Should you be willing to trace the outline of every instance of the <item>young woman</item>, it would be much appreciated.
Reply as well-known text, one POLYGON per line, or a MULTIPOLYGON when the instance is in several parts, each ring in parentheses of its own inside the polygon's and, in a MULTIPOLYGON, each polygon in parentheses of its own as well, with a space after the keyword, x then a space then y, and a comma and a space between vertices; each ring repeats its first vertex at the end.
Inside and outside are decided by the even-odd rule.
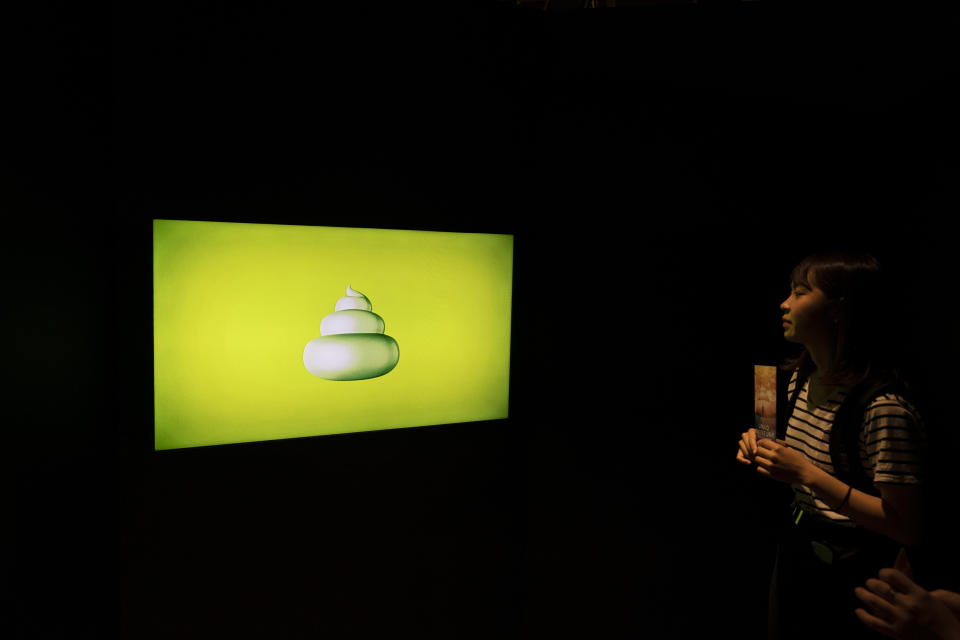
POLYGON ((794 496, 790 519, 781 536, 770 589, 768 617, 771 638, 876 637, 853 613, 859 604, 853 590, 894 562, 900 547, 913 545, 920 537, 925 429, 914 407, 897 390, 907 388, 891 358, 892 335, 884 324, 897 300, 885 287, 877 261, 870 254, 836 253, 810 255, 791 272, 791 295, 781 303, 784 338, 805 347, 799 357, 784 368, 793 370, 788 392, 791 398, 799 380, 803 379, 783 440, 758 439, 755 428, 742 434, 736 458, 743 465, 754 465, 759 475, 792 485, 794 496), (868 402, 858 433, 860 468, 869 482, 854 488, 849 480, 849 452, 841 459, 844 469, 834 469, 830 446, 835 417, 846 397, 873 385, 879 379, 892 385, 868 402))

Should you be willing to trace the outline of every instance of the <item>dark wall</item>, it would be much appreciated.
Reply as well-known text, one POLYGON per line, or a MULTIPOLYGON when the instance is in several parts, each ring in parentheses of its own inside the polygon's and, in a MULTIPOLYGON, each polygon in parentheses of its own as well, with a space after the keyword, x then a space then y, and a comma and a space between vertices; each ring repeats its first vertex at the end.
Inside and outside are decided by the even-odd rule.
POLYGON ((492 2, 310 8, 262 3, 164 3, 121 6, 109 20, 61 8, 36 18, 59 82, 39 83, 42 125, 22 131, 26 152, 7 174, 13 210, 30 221, 9 251, 18 382, 9 414, 13 445, 4 452, 16 522, 8 554, 10 618, 21 633, 120 624, 129 637, 301 637, 415 633, 429 637, 679 634, 733 628, 761 638, 774 523, 784 488, 761 482, 733 462, 736 440, 747 423, 753 362, 776 362, 786 354, 777 319, 791 266, 813 249, 850 245, 873 250, 904 285, 890 294, 924 377, 932 421, 948 428, 958 342, 947 303, 955 269, 946 222, 957 201, 947 61, 952 16, 899 9, 850 14, 756 2, 737 8, 678 6, 547 14, 492 2), (150 219, 154 216, 516 233, 515 344, 510 420, 158 454, 152 453, 150 219), (57 101, 74 105, 72 118, 55 118, 57 101), (111 57, 95 42, 112 33, 111 57), (542 300, 570 301, 546 310, 542 300))

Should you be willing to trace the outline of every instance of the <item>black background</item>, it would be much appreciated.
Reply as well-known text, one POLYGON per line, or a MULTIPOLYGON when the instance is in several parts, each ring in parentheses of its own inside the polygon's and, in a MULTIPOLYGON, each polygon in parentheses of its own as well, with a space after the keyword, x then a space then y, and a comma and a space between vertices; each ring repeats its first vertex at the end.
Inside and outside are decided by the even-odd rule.
POLYGON ((942 431, 944 460, 954 451, 950 403, 956 385, 955 244, 949 225, 957 209, 956 102, 950 94, 956 17, 921 4, 850 7, 764 1, 549 12, 478 1, 401 3, 139 2, 104 10, 40 2, 6 22, 22 44, 9 56, 13 111, 4 177, 11 389, 3 454, 13 528, 7 529, 5 603, 14 637, 97 635, 119 628, 125 637, 371 637, 384 634, 429 637, 694 637, 727 629, 762 638, 774 523, 786 495, 733 462, 737 437, 748 423, 753 362, 776 363, 788 353, 777 322, 790 268, 807 253, 832 246, 871 249, 891 271, 890 312, 897 313, 921 382, 928 420, 942 431), (510 420, 162 453, 152 453, 151 221, 153 217, 513 233, 517 237, 510 420))

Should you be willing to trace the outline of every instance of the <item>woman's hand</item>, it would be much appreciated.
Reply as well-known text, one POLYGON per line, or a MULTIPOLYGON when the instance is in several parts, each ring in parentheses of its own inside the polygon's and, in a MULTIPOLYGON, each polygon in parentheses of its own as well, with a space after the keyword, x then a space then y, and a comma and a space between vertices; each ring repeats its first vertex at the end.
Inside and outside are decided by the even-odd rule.
POLYGON ((911 572, 905 554, 902 549, 893 568, 882 569, 879 573, 879 579, 867 579, 865 589, 858 586, 855 590, 856 595, 870 610, 859 608, 854 611, 863 624, 884 635, 902 640, 919 640, 924 639, 953 640, 960 639, 960 621, 956 607, 960 606, 960 595, 942 590, 928 592, 914 583, 910 578, 911 572))
POLYGON ((751 428, 747 431, 742 433, 736 458, 738 462, 747 465, 753 464, 757 449, 756 428, 751 428))
POLYGON ((807 479, 816 468, 802 453, 788 446, 784 440, 774 440, 763 438, 757 445, 755 460, 757 464, 757 470, 759 474, 781 482, 800 484, 808 484, 807 479))

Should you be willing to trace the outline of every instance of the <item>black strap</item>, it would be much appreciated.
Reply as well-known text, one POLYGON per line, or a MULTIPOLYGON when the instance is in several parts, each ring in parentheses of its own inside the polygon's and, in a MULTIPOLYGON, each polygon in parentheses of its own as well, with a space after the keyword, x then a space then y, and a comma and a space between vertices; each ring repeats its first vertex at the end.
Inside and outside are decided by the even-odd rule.
POLYGON ((803 366, 797 372, 797 376, 796 385, 793 392, 788 399, 786 410, 783 415, 783 419, 777 422, 777 438, 781 440, 785 439, 787 427, 794 410, 796 403, 802 388, 812 372, 812 368, 808 366, 803 366))
POLYGON ((883 394, 902 391, 896 383, 883 379, 873 379, 869 378, 855 385, 837 411, 830 440, 830 448, 831 460, 838 479, 863 492, 876 495, 872 477, 868 477, 863 468, 860 456, 860 440, 864 416, 867 408, 874 399, 883 394), (846 465, 842 458, 846 452, 846 465))

